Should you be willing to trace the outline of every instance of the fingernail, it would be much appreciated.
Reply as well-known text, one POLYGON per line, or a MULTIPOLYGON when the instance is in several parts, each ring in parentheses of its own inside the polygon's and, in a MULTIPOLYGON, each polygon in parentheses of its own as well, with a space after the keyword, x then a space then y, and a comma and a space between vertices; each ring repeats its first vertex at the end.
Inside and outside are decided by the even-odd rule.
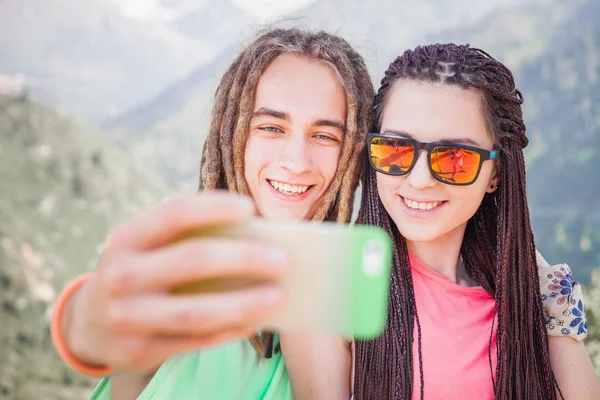
POLYGON ((269 287, 271 288, 266 288, 264 292, 264 299, 267 304, 275 304, 279 302, 281 298, 282 294, 281 289, 276 287, 269 287))
POLYGON ((278 248, 270 248, 267 252, 267 259, 271 264, 278 265, 282 265, 286 263, 287 261, 287 257, 286 253, 282 250, 278 248))

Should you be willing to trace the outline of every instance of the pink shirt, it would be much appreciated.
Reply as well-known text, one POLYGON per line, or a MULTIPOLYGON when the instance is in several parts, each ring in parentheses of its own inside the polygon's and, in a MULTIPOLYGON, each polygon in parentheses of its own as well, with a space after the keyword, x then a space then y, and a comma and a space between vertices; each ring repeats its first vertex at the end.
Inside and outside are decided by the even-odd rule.
MULTIPOLYGON (((454 283, 430 268, 411 254, 410 258, 417 310, 421 327, 421 335, 425 399, 430 400, 454 399, 469 400, 485 400, 494 398, 492 378, 488 353, 495 301, 482 287, 464 287, 454 283)), ((413 351, 414 381, 413 399, 420 399, 420 380, 417 333, 417 327, 415 322, 413 351)), ((496 359, 496 324, 492 340, 492 365, 495 378, 496 359)))

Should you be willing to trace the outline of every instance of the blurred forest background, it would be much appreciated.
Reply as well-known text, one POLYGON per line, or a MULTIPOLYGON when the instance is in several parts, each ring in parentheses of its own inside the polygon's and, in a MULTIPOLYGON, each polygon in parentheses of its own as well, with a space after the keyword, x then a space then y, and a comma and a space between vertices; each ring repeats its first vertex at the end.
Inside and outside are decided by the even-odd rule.
POLYGON ((590 332, 586 343, 600 375, 600 187, 600 0, 489 0, 478 2, 467 0, 287 0, 283 1, 205 0, 0 0, 0 399, 86 399, 96 382, 71 372, 57 357, 52 346, 47 322, 56 296, 67 281, 93 267, 107 232, 118 221, 174 192, 195 192, 200 153, 207 129, 212 96, 221 75, 238 50, 262 27, 295 25, 328 30, 345 36, 366 58, 376 87, 387 65, 407 48, 434 42, 468 43, 485 50, 511 67, 525 98, 525 117, 531 142, 526 151, 528 166, 528 195, 537 246, 550 263, 568 262, 577 280, 585 284, 590 332))

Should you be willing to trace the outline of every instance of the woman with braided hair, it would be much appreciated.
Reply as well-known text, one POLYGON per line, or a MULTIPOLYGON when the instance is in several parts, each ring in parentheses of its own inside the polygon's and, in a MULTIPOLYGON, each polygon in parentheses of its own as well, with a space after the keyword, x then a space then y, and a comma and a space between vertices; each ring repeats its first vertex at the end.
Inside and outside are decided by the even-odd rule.
POLYGON ((508 68, 484 52, 465 45, 437 44, 406 51, 388 67, 374 102, 374 132, 367 135, 367 151, 371 167, 364 170, 359 223, 381 226, 390 234, 395 245, 387 327, 376 340, 355 342, 354 398, 358 399, 600 399, 600 386, 582 341, 587 329, 580 286, 573 283, 568 265, 549 266, 538 253, 538 263, 527 203, 523 149, 528 144, 521 106, 523 99, 508 68), (451 157, 461 151, 461 168, 457 170, 451 157))
MULTIPOLYGON (((350 363, 332 366, 316 377, 313 362, 326 367, 328 362, 311 356, 306 337, 254 332, 253 321, 281 305, 281 289, 268 286, 216 294, 173 296, 169 291, 178 284, 234 274, 269 276, 280 274, 286 265, 285 253, 260 243, 212 238, 191 239, 175 244, 168 243, 191 229, 243 220, 257 211, 262 217, 274 219, 305 219, 349 222, 360 173, 365 134, 371 123, 371 104, 375 93, 362 57, 342 38, 322 32, 307 32, 296 29, 276 29, 264 33, 243 50, 228 68, 217 88, 209 133, 201 158, 199 195, 170 199, 124 223, 113 230, 96 272, 72 282, 60 296, 53 315, 52 332, 57 351, 70 366, 85 374, 104 377, 92 395, 92 399, 126 398, 151 399, 281 399, 309 395, 324 398, 348 398, 350 394, 350 363)), ((319 345, 335 349, 339 341, 322 337, 319 345)), ((350 351, 342 344, 341 353, 350 351)))

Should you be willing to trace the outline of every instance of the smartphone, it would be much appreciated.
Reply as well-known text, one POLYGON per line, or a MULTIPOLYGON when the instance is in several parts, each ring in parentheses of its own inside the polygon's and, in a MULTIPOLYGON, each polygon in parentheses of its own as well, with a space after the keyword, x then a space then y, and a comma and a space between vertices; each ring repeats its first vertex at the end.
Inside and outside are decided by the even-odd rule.
MULTIPOLYGON (((208 228, 189 233, 186 237, 196 236, 240 238, 260 241, 278 246, 286 252, 291 261, 291 266, 282 277, 271 283, 282 285, 284 296, 284 306, 277 312, 257 321, 257 330, 302 333, 325 333, 349 338, 370 339, 380 335, 386 323, 388 298, 392 260, 392 245, 388 234, 380 228, 371 226, 338 224, 329 222, 295 221, 277 221, 255 218, 242 223, 208 228)), ((173 291, 178 294, 185 294, 232 290, 267 283, 267 281, 242 277, 230 277, 211 281, 193 282, 180 286, 173 291)))

